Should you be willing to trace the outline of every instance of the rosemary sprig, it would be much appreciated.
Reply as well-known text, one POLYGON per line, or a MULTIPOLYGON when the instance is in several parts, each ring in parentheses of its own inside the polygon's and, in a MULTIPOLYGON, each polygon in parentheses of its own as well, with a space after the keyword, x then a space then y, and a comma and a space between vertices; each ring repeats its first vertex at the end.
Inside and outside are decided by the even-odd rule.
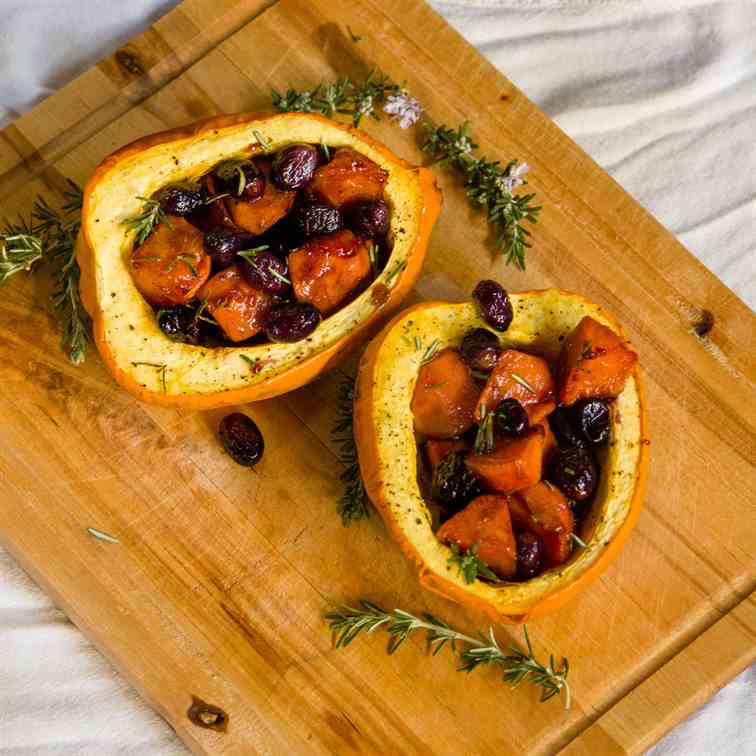
POLYGON ((43 252, 42 241, 32 228, 32 224, 20 218, 18 223, 6 222, 0 236, 0 285, 4 283, 12 276, 19 272, 30 271, 37 262, 43 259, 43 252))
POLYGON ((350 525, 352 521, 369 517, 368 499, 362 479, 353 432, 353 413, 354 379, 347 376, 338 389, 336 417, 332 430, 332 439, 339 447, 339 462, 345 467, 339 479, 344 483, 344 491, 338 503, 338 510, 344 526, 350 525))
POLYGON ((167 220, 166 214, 157 200, 140 196, 137 198, 143 201, 142 209, 140 213, 124 220, 123 224, 135 232, 136 236, 135 240, 137 245, 141 245, 149 236, 157 225, 165 221, 170 229, 170 224, 167 220))
POLYGON ((541 689, 540 701, 546 701, 564 692, 565 698, 565 709, 570 709, 571 695, 568 682, 569 664, 567 658, 562 658, 561 665, 557 667, 554 656, 550 655, 548 664, 540 663, 534 653, 527 629, 523 627, 526 644, 526 651, 511 645, 502 650, 491 627, 486 635, 480 633, 478 637, 469 636, 455 630, 442 620, 427 612, 420 617, 399 609, 388 612, 370 601, 363 599, 359 603, 359 608, 345 606, 326 615, 336 648, 346 647, 362 632, 372 633, 383 627, 390 635, 388 654, 394 653, 415 630, 427 631, 427 646, 434 656, 446 646, 459 655, 462 665, 457 669, 469 673, 482 665, 491 664, 500 666, 503 670, 503 678, 513 689, 525 681, 541 689), (468 647, 458 653, 457 644, 463 644, 468 647))
POLYGON ((501 581, 497 575, 477 556, 481 542, 477 541, 467 549, 462 551, 457 543, 450 544, 452 555, 446 562, 451 565, 458 567, 458 575, 462 575, 466 583, 471 584, 480 576, 484 577, 489 581, 497 583, 501 581))
POLYGON ((72 364, 79 365, 84 361, 89 329, 89 319, 82 305, 79 291, 80 269, 75 257, 75 245, 81 222, 81 212, 83 197, 81 188, 69 179, 67 189, 63 192, 65 200, 59 211, 50 207, 42 196, 37 197, 32 212, 34 231, 39 237, 44 257, 50 266, 54 286, 51 299, 62 327, 61 347, 72 364))
POLYGON ((528 183, 522 178, 528 167, 513 160, 503 166, 497 161, 492 161, 484 157, 475 157, 472 152, 478 147, 471 135, 469 122, 465 122, 455 130, 445 125, 435 125, 425 122, 427 135, 422 149, 435 157, 438 164, 446 164, 464 173, 468 199, 473 205, 486 205, 489 223, 497 232, 496 244, 506 258, 506 262, 525 270, 525 250, 532 245, 529 240, 531 234, 523 224, 527 222, 533 224, 537 222, 541 207, 534 204, 535 194, 514 194, 515 187, 528 183))
POLYGON ((315 112, 332 118, 338 114, 350 116, 355 127, 359 126, 363 117, 368 116, 380 121, 379 109, 386 103, 388 96, 399 94, 402 90, 402 86, 391 81, 389 77, 374 68, 362 82, 354 81, 346 76, 328 84, 318 84, 314 89, 299 91, 289 88, 284 95, 275 89, 271 90, 272 103, 276 109, 282 112, 296 111, 301 112, 315 112))

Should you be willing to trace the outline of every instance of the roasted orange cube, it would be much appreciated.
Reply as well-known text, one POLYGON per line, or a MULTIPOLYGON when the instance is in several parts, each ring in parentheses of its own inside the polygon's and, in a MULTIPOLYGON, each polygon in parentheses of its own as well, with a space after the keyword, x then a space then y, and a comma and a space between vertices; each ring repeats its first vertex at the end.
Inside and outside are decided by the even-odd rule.
POLYGON ((455 451, 464 451, 469 449, 469 445, 464 439, 451 439, 447 440, 429 439, 425 445, 425 452, 429 465, 433 468, 449 454, 455 451))
POLYGON ((131 252, 131 263, 135 285, 147 302, 154 306, 163 307, 185 304, 194 298, 198 290, 208 278, 211 268, 211 260, 203 248, 203 233, 180 216, 168 216, 139 247, 131 252))
POLYGON ((518 532, 528 530, 538 536, 542 543, 544 551, 544 562, 547 567, 553 567, 563 563, 569 556, 572 550, 572 534, 574 530, 574 519, 568 503, 560 491, 546 482, 542 481, 532 487, 519 491, 512 498, 510 505, 510 513, 514 527, 518 532))
POLYGON ((256 164, 265 177, 266 181, 264 193, 261 197, 250 201, 231 197, 225 199, 234 223, 241 228, 254 235, 261 235, 288 213, 292 207, 296 196, 296 191, 286 191, 278 189, 270 179, 271 165, 270 160, 257 160, 256 164))
POLYGON ((335 151, 330 162, 318 168, 309 187, 310 193, 338 208, 357 202, 380 199, 383 195, 384 187, 389 174, 373 161, 349 147, 342 147, 335 151))
POLYGON ((523 437, 512 439, 498 438, 491 453, 468 455, 465 461, 468 469, 479 476, 489 489, 508 494, 534 485, 541 479, 545 431, 540 425, 535 425, 523 437))
POLYGON ((302 246, 292 251, 288 257, 289 272, 295 296, 299 301, 312 303, 324 316, 336 310, 369 278, 371 271, 370 252, 372 241, 364 239, 346 229, 329 235, 313 237, 302 246))
POLYGON ((442 350, 430 361, 420 368, 411 403, 415 430, 423 436, 443 439, 457 436, 469 429, 474 424, 473 414, 478 399, 479 391, 467 365, 457 350, 450 348, 442 350))
POLYGON ((498 495, 483 495, 474 499, 462 510, 443 523, 437 532, 437 537, 445 544, 457 544, 463 552, 476 543, 480 544, 476 556, 501 578, 508 578, 514 575, 517 562, 517 549, 509 513, 509 497, 498 495))
POLYGON ((218 323, 228 338, 235 342, 243 341, 254 336, 262 330, 266 316, 275 302, 271 295, 250 285, 244 278, 241 265, 237 264, 214 275, 198 292, 199 299, 206 304, 207 310, 218 323))
POLYGON ((570 405, 582 399, 601 398, 613 398, 618 396, 637 361, 637 355, 620 336, 591 317, 585 316, 569 336, 564 345, 560 361, 559 376, 559 400, 561 404, 570 405))
POLYGON ((549 367, 546 361, 540 357, 513 349, 502 352, 483 389, 476 411, 476 420, 480 420, 484 410, 491 413, 504 399, 513 398, 520 402, 527 412, 531 424, 536 424, 555 408, 554 397, 554 381, 549 367))

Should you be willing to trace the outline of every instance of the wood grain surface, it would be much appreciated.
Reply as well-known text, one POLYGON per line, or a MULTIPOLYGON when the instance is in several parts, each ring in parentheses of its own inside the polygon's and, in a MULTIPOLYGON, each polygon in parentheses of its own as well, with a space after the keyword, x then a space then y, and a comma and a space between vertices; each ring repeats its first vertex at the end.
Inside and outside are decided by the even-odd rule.
MULTIPOLYGON (((640 353, 648 385, 652 461, 646 509, 624 552, 599 581, 576 601, 530 627, 538 652, 551 651, 570 658, 575 705, 565 713, 556 700, 541 706, 533 690, 508 691, 494 669, 462 677, 449 658, 427 656, 419 636, 391 658, 385 654, 385 638, 367 638, 342 651, 333 650, 322 615, 333 604, 362 597, 420 612, 427 609, 472 632, 485 619, 423 592, 376 517, 345 530, 335 513, 339 470, 329 436, 339 372, 280 399, 244 407, 266 435, 267 455, 255 472, 235 466, 214 439, 221 412, 199 413, 142 406, 118 389, 93 353, 82 368, 73 368, 61 356, 42 277, 14 279, 0 301, 0 381, 9 400, 0 404, 0 540, 196 753, 551 753, 569 744, 573 753, 640 752, 755 658, 756 509, 756 328, 753 314, 531 103, 430 9, 420 2, 353 0, 283 0, 276 2, 189 0, 135 41, 3 131, 0 141, 0 186, 4 215, 27 210, 39 191, 55 202, 66 176, 82 182, 106 153, 137 137, 217 113, 270 108, 269 89, 308 86, 343 73, 362 75, 375 66, 407 84, 437 123, 471 121, 483 151, 504 161, 516 157, 531 164, 531 183, 544 207, 524 274, 492 255, 482 214, 470 208, 453 173, 438 172, 446 199, 416 296, 465 299, 479 277, 496 277, 512 290, 553 286, 575 290, 609 307, 623 321, 640 353), (201 729, 186 718, 194 696, 222 708, 230 718, 225 732, 201 729), (119 537, 117 546, 92 539, 88 526, 119 537), (700 337, 695 331, 710 312, 714 329, 700 337)), ((418 136, 382 122, 366 128, 408 160, 422 161, 418 136)), ((501 640, 517 640, 517 629, 501 627, 501 640)))

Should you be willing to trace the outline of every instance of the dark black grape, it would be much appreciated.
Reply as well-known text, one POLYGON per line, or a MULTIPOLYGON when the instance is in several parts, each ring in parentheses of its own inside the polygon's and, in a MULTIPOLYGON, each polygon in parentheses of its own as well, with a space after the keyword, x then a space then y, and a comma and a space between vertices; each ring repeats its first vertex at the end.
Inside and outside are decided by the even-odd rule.
POLYGON ((542 554, 543 548, 540 540, 536 535, 529 531, 525 531, 517 534, 517 564, 516 575, 519 580, 527 580, 537 575, 541 568, 543 558, 542 554))
POLYGON ((355 204, 348 213, 348 221, 351 228, 358 234, 371 238, 380 238, 387 234, 390 224, 390 213, 388 205, 384 200, 379 199, 355 204))
POLYGON ((294 190, 301 189, 309 184, 320 161, 320 154, 316 147, 306 144, 295 144, 280 151, 273 160, 271 175, 274 184, 281 190, 294 190))
POLYGON ((482 482, 464 465, 465 451, 454 451, 446 455, 434 468, 432 478, 432 496, 443 505, 456 511, 462 508, 471 500, 483 492, 482 482))
POLYGON ((255 422, 245 414, 237 412, 228 415, 223 418, 219 427, 219 437, 226 451, 239 465, 251 467, 257 464, 263 456, 264 450, 264 439, 262 434, 255 422))
POLYGON ((227 226, 216 226, 206 233, 204 239, 204 249, 211 257, 214 270, 222 270, 238 262, 238 252, 250 244, 252 236, 244 230, 227 226))
POLYGON ((507 330, 513 320, 513 309, 508 294, 497 282, 490 280, 482 280, 476 286, 473 292, 473 298, 479 308, 481 316, 486 323, 497 331, 503 332, 507 330))
POLYGON ((505 435, 516 437, 524 435, 530 426, 527 412, 519 401, 513 398, 506 398, 496 408, 494 412, 494 418, 495 430, 505 435))
POLYGON ((321 202, 308 202, 297 206, 290 215, 290 220, 293 227, 298 234, 305 238, 313 236, 335 233, 342 228, 343 222, 341 212, 329 204, 321 202))
POLYGON ((243 275, 249 284, 266 292, 278 296, 282 296, 290 289, 291 285, 288 275, 288 265, 285 257, 278 257, 266 249, 244 255, 245 261, 242 269, 243 275))
POLYGON ((270 311, 265 321, 265 333, 272 342, 294 342, 302 340, 311 334, 318 326, 322 317, 319 311, 312 304, 296 302, 277 306, 270 311))
POLYGON ((582 501, 591 497, 595 491, 598 484, 598 469, 593 459, 591 452, 585 448, 576 446, 563 449, 556 452, 550 465, 549 480, 569 499, 576 501, 582 501))
POLYGON ((608 441, 610 434, 610 411, 606 402, 596 399, 590 399, 577 402, 572 408, 572 413, 576 424, 582 435, 587 441, 595 446, 602 446, 608 441))
POLYGON ((502 351, 498 337, 488 329, 478 328, 467 333, 463 339, 460 352, 471 369, 484 372, 490 372, 496 364, 502 351))
POLYGON ((204 199, 200 185, 186 182, 168 185, 157 192, 156 198, 164 212, 170 215, 185 216, 199 209, 203 204, 204 199))

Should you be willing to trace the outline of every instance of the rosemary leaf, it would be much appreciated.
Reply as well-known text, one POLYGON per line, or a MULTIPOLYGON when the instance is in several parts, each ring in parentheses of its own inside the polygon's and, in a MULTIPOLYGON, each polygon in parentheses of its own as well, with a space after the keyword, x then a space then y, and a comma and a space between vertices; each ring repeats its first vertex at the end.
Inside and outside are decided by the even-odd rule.
POLYGON ((346 377, 339 388, 338 393, 336 415, 332 429, 332 439, 339 447, 339 462, 343 465, 344 469, 340 478, 344 485, 343 493, 338 504, 338 510, 344 526, 350 525, 352 521, 369 517, 368 499, 361 476, 353 432, 353 412, 354 378, 346 377))
POLYGON ((502 668, 504 681, 514 688, 525 681, 541 689, 540 701, 544 702, 564 692, 565 709, 570 709, 571 695, 568 681, 569 663, 565 657, 557 667, 554 657, 550 656, 548 664, 541 663, 535 656, 526 626, 523 626, 527 651, 512 646, 502 650, 491 627, 486 635, 481 633, 475 637, 457 631, 442 620, 429 613, 422 614, 422 618, 400 609, 389 612, 369 600, 361 599, 358 607, 344 606, 326 615, 336 649, 346 647, 362 633, 370 634, 383 627, 389 635, 388 653, 393 653, 417 630, 425 631, 428 648, 434 656, 447 645, 453 653, 458 654, 462 664, 457 670, 469 673, 483 665, 496 665, 502 668), (459 652, 458 644, 467 647, 459 652))
POLYGON ((577 546, 581 548, 588 548, 588 545, 574 532, 570 534, 570 537, 575 544, 577 546))
POLYGON ((117 538, 97 529, 92 527, 88 527, 87 531, 90 535, 99 540, 112 544, 118 544, 121 542, 117 538))
POLYGON ((511 377, 514 381, 520 385, 532 394, 537 395, 536 391, 530 383, 520 374, 515 372, 511 372, 511 377))

